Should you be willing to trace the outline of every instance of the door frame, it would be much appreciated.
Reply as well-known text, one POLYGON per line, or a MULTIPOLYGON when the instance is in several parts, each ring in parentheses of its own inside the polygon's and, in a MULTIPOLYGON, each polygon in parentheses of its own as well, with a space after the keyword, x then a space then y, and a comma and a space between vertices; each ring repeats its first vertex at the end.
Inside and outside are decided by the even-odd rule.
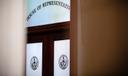
POLYGON ((43 57, 42 64, 43 62, 42 66, 43 64, 42 68, 43 68, 42 72, 42 76, 54 76, 54 41, 58 40, 62 40, 69 39, 70 37, 69 33, 70 31, 69 26, 70 28, 70 23, 69 21, 67 22, 57 23, 53 24, 45 25, 30 27, 27 28, 27 43, 33 43, 42 42, 43 44, 43 48, 42 48, 43 50, 42 55, 43 57))

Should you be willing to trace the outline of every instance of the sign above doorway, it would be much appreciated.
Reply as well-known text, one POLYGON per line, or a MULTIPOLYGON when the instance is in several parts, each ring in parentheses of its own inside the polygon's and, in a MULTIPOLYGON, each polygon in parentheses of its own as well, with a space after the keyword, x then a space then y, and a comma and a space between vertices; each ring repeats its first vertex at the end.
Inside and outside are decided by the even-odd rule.
POLYGON ((26 20, 27 24, 28 27, 35 26, 45 25, 50 24, 64 22, 70 21, 70 0, 27 0, 27 16, 26 20))

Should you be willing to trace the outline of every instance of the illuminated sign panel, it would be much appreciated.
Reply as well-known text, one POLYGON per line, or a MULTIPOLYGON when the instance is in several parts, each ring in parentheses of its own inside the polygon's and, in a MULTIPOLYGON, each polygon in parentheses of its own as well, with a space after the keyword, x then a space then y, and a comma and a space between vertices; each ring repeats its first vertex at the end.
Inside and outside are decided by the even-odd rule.
POLYGON ((26 17, 27 25, 30 26, 36 26, 49 24, 63 22, 70 21, 70 0, 27 0, 27 19, 26 17))

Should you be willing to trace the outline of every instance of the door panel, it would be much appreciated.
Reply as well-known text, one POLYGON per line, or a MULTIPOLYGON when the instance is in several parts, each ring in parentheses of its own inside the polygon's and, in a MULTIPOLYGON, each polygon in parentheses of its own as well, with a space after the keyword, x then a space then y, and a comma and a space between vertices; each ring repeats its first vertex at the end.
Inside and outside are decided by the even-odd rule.
POLYGON ((70 76, 70 40, 68 39, 66 40, 60 40, 54 41, 54 76, 70 76))
POLYGON ((43 58, 42 54, 43 48, 42 50, 43 45, 42 47, 43 43, 29 43, 28 45, 27 43, 27 46, 26 55, 27 53, 26 58, 26 76, 42 76, 42 56, 43 58))

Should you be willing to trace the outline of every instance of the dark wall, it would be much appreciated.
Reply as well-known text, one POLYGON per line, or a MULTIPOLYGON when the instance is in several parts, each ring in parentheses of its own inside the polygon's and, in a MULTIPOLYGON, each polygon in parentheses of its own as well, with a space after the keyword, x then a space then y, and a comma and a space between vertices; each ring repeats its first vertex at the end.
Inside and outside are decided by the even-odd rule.
POLYGON ((80 11, 78 11, 78 15, 79 19, 78 24, 78 66, 78 76, 121 76, 126 76, 127 73, 128 75, 128 1, 126 0, 79 0, 80 4, 78 5, 80 6, 78 10, 80 9, 80 11))

